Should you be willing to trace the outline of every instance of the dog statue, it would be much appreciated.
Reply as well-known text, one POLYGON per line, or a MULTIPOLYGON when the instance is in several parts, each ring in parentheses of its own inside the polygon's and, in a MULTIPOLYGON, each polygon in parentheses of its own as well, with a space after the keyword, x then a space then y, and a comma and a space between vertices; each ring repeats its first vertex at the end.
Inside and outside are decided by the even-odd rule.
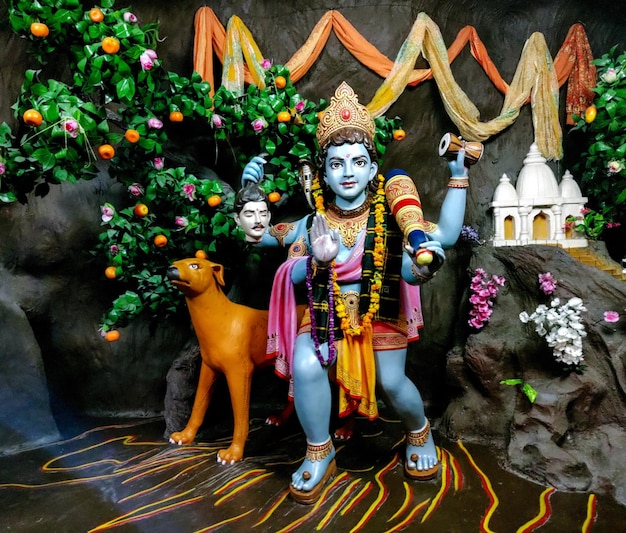
POLYGON ((233 464, 242 459, 249 428, 249 406, 252 374, 255 368, 267 362, 266 351, 268 312, 234 303, 221 290, 224 285, 223 266, 204 259, 190 258, 174 262, 167 270, 167 278, 184 294, 195 332, 199 342, 202 364, 192 412, 185 428, 170 435, 170 442, 183 445, 192 443, 203 420, 209 404, 215 381, 220 373, 226 376, 234 418, 234 432, 230 447, 219 451, 216 460, 223 464, 233 464))

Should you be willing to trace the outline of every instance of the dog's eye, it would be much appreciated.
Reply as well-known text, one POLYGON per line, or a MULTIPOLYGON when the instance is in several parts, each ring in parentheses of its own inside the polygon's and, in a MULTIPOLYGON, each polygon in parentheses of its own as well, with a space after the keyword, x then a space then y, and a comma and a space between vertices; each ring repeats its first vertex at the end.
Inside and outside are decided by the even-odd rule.
POLYGON ((191 265, 190 263, 190 268, 196 270, 194 269, 199 269, 199 265, 196 263, 192 263, 191 265))

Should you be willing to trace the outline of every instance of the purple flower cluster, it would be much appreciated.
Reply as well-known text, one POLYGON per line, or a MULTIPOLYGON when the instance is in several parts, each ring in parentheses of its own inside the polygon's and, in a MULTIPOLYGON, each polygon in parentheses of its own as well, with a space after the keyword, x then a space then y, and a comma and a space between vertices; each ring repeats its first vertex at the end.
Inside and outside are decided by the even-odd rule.
POLYGON ((553 276, 550 272, 546 272, 538 275, 539 282, 540 288, 544 294, 549 295, 553 294, 556 288, 557 282, 553 277, 553 276))
POLYGON ((471 226, 463 225, 461 230, 460 239, 465 242, 472 244, 475 244, 479 242, 479 235, 477 230, 471 226))
POLYGON ((471 282, 470 289, 472 293, 469 300, 473 307, 470 311, 470 318, 468 323, 472 328, 481 329, 487 323, 492 313, 493 302, 498 292, 500 287, 504 286, 505 278, 501 276, 494 275, 490 276, 481 268, 477 268, 471 282))

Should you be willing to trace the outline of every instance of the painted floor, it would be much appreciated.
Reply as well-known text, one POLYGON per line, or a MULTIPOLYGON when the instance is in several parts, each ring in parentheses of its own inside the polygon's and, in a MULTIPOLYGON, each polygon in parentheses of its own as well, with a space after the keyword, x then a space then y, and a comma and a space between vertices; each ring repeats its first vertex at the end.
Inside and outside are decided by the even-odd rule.
POLYGON ((591 494, 561 492, 529 482, 500 469, 495 459, 485 447, 438 439, 442 461, 441 476, 430 482, 416 482, 405 479, 401 458, 403 436, 398 422, 382 418, 374 422, 357 420, 357 435, 346 443, 336 441, 338 473, 315 506, 301 506, 291 500, 286 489, 304 451, 304 438, 296 422, 283 428, 268 427, 261 418, 252 420, 245 460, 233 466, 216 465, 216 452, 229 442, 229 428, 219 424, 204 432, 195 445, 180 448, 163 439, 164 421, 160 419, 99 424, 55 444, 0 458, 0 531, 60 533, 65 532, 231 532, 248 531, 269 532, 398 532, 474 533, 478 532, 515 533, 626 532, 626 509, 608 497, 591 494))

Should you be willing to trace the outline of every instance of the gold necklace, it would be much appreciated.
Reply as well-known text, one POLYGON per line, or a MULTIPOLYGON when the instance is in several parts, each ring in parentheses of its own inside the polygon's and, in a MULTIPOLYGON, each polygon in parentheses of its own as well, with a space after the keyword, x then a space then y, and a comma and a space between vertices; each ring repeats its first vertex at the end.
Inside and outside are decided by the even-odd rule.
POLYGON ((342 218, 346 218, 358 216, 364 212, 369 210, 372 200, 372 196, 368 194, 364 202, 359 206, 355 208, 351 209, 342 209, 338 207, 335 203, 330 203, 328 207, 328 211, 332 211, 342 218))
MULTIPOLYGON (((386 230, 385 219, 386 210, 385 205, 384 178, 380 173, 378 179, 377 191, 372 200, 375 211, 375 242, 373 254, 374 262, 374 272, 370 286, 370 303, 367 311, 361 318, 361 325, 355 328, 351 327, 346 308, 341 298, 341 290, 337 280, 337 274, 334 268, 334 261, 331 269, 332 275, 335 309, 338 317, 341 321, 341 329, 351 336, 359 336, 365 327, 371 327, 372 321, 380 306, 380 294, 383 278, 382 274, 384 263, 385 250, 384 245, 384 234, 386 230)), ((314 199, 317 212, 326 215, 328 220, 327 212, 320 183, 317 174, 314 179, 311 192, 314 199)))
POLYGON ((326 210, 326 217, 328 225, 331 230, 336 230, 340 235, 343 244, 348 248, 354 247, 358 238, 359 234, 366 226, 369 215, 369 202, 367 202, 367 209, 365 209, 357 215, 353 215, 348 218, 343 217, 333 209, 326 210))

